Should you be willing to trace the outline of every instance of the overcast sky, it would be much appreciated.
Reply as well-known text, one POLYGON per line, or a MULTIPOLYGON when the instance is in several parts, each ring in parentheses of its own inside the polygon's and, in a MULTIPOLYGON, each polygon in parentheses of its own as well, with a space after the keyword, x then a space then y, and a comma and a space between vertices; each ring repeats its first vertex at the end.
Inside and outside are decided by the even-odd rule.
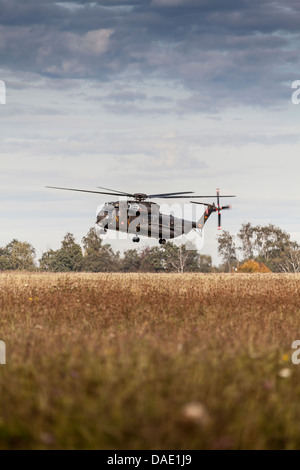
MULTIPOLYGON (((0 0, 0 79, 6 82, 6 105, 0 105, 1 156, 0 191, 1 247, 14 238, 32 243, 36 247, 38 256, 47 248, 58 248, 65 233, 70 231, 80 240, 94 223, 96 208, 106 197, 45 189, 46 185, 91 189, 102 186, 133 192, 194 191, 198 194, 213 194, 218 186, 225 193, 237 194, 232 211, 223 213, 223 228, 236 234, 243 222, 265 225, 271 222, 292 234, 292 238, 300 242, 299 209, 299 192, 300 106, 292 103, 292 82, 300 79, 300 4, 295 0, 278 1, 248 0, 118 0, 87 2, 56 2, 49 0, 0 0)), ((217 220, 213 215, 208 223, 202 252, 211 254, 217 263, 217 220)), ((113 245, 115 249, 136 248, 136 244, 122 242, 113 245)))

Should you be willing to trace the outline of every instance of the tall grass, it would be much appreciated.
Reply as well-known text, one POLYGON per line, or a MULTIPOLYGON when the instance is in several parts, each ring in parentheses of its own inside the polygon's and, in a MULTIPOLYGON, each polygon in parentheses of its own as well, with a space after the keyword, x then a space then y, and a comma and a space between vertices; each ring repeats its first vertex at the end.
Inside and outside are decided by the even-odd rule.
POLYGON ((7 364, 0 367, 0 449, 230 449, 294 449, 300 447, 300 367, 291 363, 291 343, 300 337, 300 275, 248 274, 183 274, 12 274, 1 273, 0 278, 0 339, 6 342, 7 364))

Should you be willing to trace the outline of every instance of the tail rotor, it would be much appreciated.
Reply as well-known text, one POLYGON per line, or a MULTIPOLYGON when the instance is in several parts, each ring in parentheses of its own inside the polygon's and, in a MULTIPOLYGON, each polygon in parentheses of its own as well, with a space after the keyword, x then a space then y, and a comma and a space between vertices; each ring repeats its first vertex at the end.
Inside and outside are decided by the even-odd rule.
POLYGON ((216 191, 216 196, 210 196, 212 197, 216 197, 217 199, 217 204, 213 203, 211 204, 193 201, 190 201, 191 203, 204 205, 207 206, 207 212, 211 213, 213 212, 217 212, 218 216, 218 230, 221 230, 221 211, 224 210, 231 209, 231 205, 227 205, 223 206, 220 205, 220 197, 237 197, 233 195, 220 196, 220 192, 219 187, 216 191))
MULTIPOLYGON (((217 207, 216 205, 215 211, 218 212, 218 230, 221 230, 221 212, 222 210, 231 209, 231 207, 230 205, 224 206, 220 206, 220 192, 219 187, 216 191, 217 195, 217 207)), ((229 197, 235 197, 233 196, 226 196, 229 197)))

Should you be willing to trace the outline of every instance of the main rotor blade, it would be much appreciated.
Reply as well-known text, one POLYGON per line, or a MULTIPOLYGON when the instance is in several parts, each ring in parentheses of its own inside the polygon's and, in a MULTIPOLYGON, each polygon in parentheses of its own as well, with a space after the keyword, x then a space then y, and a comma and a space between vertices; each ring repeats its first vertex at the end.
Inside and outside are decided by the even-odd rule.
MULTIPOLYGON (((210 198, 214 198, 218 197, 216 195, 212 196, 199 196, 194 195, 196 196, 160 196, 163 198, 173 198, 171 199, 180 198, 210 198)), ((223 196, 223 195, 220 197, 237 197, 234 195, 227 195, 223 196)))
MULTIPOLYGON (((190 203, 197 204, 199 204, 207 206, 211 206, 213 204, 199 202, 197 201, 190 201, 190 203)), ((230 209, 233 207, 231 205, 227 205, 225 206, 221 206, 219 210, 230 209)))
POLYGON ((208 206, 212 204, 206 203, 205 203, 194 201, 190 201, 190 203, 203 205, 208 206))
POLYGON ((218 229, 221 229, 221 214, 222 213, 218 212, 218 229))
POLYGON ((217 204, 219 208, 219 202, 220 204, 219 197, 219 189, 217 189, 217 204))
POLYGON ((109 188, 101 187, 97 187, 100 189, 109 190, 107 191, 112 191, 114 193, 119 193, 121 195, 132 196, 132 194, 116 190, 114 190, 109 188))
POLYGON ((183 192, 176 192, 170 193, 152 194, 146 196, 149 198, 161 198, 170 197, 174 195, 189 194, 193 194, 193 191, 188 191, 183 192))
MULTIPOLYGON (((101 192, 97 191, 83 190, 71 188, 55 187, 50 186, 46 186, 46 188, 55 189, 64 190, 80 192, 89 193, 98 194, 102 194, 116 196, 120 196, 120 194, 116 193, 101 192)), ((133 195, 128 195, 131 196, 133 197, 133 195)))
MULTIPOLYGON (((215 195, 212 195, 208 196, 189 196, 192 198, 217 198, 217 196, 215 195)), ((236 195, 220 195, 219 197, 221 198, 226 197, 236 197, 236 195)))

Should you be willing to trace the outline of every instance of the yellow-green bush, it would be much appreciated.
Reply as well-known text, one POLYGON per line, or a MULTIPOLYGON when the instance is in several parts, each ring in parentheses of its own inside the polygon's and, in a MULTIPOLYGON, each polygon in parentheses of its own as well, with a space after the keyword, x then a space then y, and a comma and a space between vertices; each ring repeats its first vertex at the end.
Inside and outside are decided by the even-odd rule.
POLYGON ((238 272, 245 273, 269 273, 271 272, 269 268, 263 263, 252 260, 248 260, 238 267, 238 272))

